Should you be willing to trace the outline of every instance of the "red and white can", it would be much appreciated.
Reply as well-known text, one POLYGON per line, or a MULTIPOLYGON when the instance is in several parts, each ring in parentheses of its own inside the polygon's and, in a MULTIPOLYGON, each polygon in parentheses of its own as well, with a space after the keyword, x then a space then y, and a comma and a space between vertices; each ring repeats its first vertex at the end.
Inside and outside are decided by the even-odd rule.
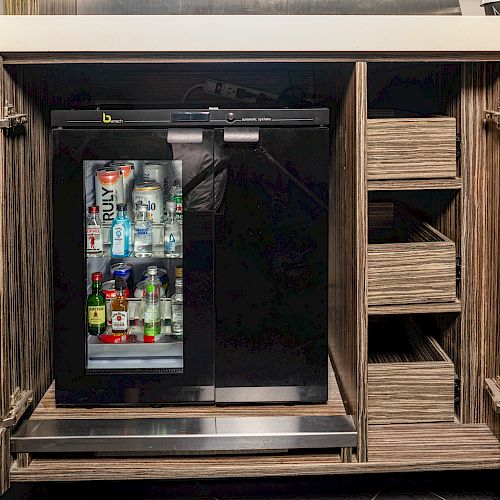
POLYGON ((117 203, 124 203, 124 192, 123 173, 119 168, 107 167, 96 171, 95 180, 96 202, 100 209, 101 219, 103 223, 109 223, 117 216, 117 203))
POLYGON ((128 217, 132 218, 132 211, 134 207, 132 205, 132 192, 134 188, 134 164, 130 162, 112 162, 109 167, 120 169, 122 173, 124 197, 124 201, 122 201, 127 204, 128 217))

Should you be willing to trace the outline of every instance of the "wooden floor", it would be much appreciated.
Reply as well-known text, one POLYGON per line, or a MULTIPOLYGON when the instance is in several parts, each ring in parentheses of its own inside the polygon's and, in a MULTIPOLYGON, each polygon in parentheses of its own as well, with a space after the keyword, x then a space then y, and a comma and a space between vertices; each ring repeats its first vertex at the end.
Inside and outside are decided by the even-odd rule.
POLYGON ((35 457, 27 468, 19 468, 15 463, 11 471, 11 481, 66 481, 105 480, 219 478, 338 474, 416 471, 470 470, 500 468, 500 445, 485 424, 462 425, 454 423, 430 424, 373 425, 369 427, 369 463, 342 463, 337 453, 287 454, 232 456, 143 458, 92 457, 82 458, 45 458, 35 457))
POLYGON ((229 416, 316 416, 345 415, 346 413, 336 379, 331 365, 329 365, 329 385, 328 400, 327 404, 289 405, 265 405, 227 406, 223 407, 211 405, 181 406, 175 406, 155 408, 148 407, 144 408, 57 408, 55 402, 55 387, 54 382, 50 387, 29 419, 69 419, 73 418, 84 419, 102 419, 167 418, 229 416))

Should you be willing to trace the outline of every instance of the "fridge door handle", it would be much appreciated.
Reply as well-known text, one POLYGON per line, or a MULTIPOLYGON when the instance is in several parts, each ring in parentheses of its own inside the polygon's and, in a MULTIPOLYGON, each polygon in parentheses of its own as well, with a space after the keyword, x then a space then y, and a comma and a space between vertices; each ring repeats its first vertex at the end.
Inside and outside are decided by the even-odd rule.
POLYGON ((233 128, 223 128, 223 136, 224 142, 254 143, 259 142, 260 136, 260 132, 258 127, 247 128, 241 127, 237 127, 233 128))
POLYGON ((171 144, 181 144, 198 143, 198 144, 203 142, 203 129, 191 128, 181 128, 177 129, 173 128, 167 130, 167 142, 171 144))

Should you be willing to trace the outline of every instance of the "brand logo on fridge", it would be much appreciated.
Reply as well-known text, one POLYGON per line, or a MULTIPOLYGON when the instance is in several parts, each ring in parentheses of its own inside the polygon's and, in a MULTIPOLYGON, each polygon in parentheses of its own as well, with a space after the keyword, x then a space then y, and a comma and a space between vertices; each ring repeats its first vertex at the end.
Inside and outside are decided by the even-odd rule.
POLYGON ((113 119, 111 115, 110 114, 102 113, 102 122, 106 124, 120 124, 124 123, 124 120, 122 119, 113 119))

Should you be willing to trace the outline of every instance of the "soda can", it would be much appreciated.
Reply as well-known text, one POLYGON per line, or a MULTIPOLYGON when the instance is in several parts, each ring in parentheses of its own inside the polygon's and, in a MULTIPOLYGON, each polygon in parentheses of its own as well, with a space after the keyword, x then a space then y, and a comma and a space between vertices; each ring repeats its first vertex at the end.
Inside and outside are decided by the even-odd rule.
MULTIPOLYGON (((134 297, 137 298, 143 298, 145 292, 147 280, 144 280, 137 283, 134 293, 134 297)), ((160 298, 164 298, 166 294, 165 288, 162 286, 160 289, 160 298)))
POLYGON ((163 215, 164 199, 163 192, 159 183, 155 182, 142 182, 135 185, 133 192, 133 200, 134 208, 138 203, 145 204, 148 208, 148 218, 154 223, 163 223, 163 215))
POLYGON ((131 265, 121 262, 114 264, 110 266, 110 272, 113 279, 115 279, 119 277, 124 279, 127 284, 127 289, 130 293, 133 289, 134 283, 133 267, 131 265))
MULTIPOLYGON (((167 167, 165 164, 145 163, 144 166, 144 181, 155 182, 159 183, 162 189, 164 197, 164 203, 168 200, 170 192, 170 179, 168 173, 167 167)), ((163 211, 165 211, 165 207, 163 207, 163 211)))
POLYGON ((134 164, 130 162, 112 162, 109 167, 120 169, 122 173, 124 196, 124 201, 122 201, 127 204, 128 215, 133 213, 132 198, 132 193, 134 186, 134 164))
POLYGON ((124 202, 124 197, 123 176, 122 172, 119 168, 107 167, 96 171, 95 178, 96 206, 99 206, 102 223, 110 223, 117 216, 117 204, 124 202))
MULTIPOLYGON (((166 292, 169 288, 169 282, 168 273, 166 269, 162 268, 157 268, 157 276, 161 283, 162 287, 166 292)), ((145 270, 142 276, 142 281, 146 281, 148 277, 147 270, 145 270)))

